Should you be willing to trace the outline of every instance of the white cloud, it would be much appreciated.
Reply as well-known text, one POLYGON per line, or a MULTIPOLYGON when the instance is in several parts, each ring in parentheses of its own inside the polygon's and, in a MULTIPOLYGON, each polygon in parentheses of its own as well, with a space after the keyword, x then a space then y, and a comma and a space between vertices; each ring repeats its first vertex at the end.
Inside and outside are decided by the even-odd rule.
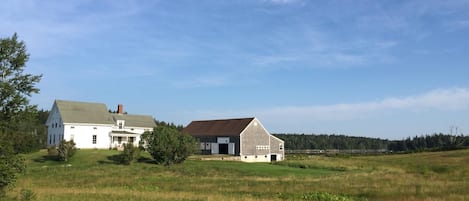
MULTIPOLYGON (((239 117, 257 117, 274 132, 304 132, 327 133, 346 133, 356 135, 364 135, 378 137, 377 134, 383 137, 383 133, 388 138, 405 137, 409 135, 446 131, 445 129, 454 122, 464 122, 460 115, 461 111, 467 111, 469 108, 469 88, 447 88, 434 90, 421 94, 404 97, 387 98, 377 101, 357 103, 345 103, 326 105, 296 106, 282 106, 271 108, 260 108, 249 110, 238 110, 234 109, 220 110, 202 110, 184 114, 185 121, 200 119, 232 118, 239 117), (437 116, 442 113, 449 114, 456 114, 453 119, 447 117, 437 116), (419 124, 411 127, 408 124, 419 124), (412 120, 409 121, 409 115, 412 120), (401 136, 392 136, 396 134, 401 136), (375 130, 374 134, 371 130, 375 130)), ((463 127, 463 124, 458 124, 463 127)))
POLYGON ((291 106, 268 109, 259 112, 259 115, 283 117, 288 116, 292 118, 303 118, 319 120, 340 120, 361 118, 368 115, 376 115, 382 112, 394 110, 403 110, 416 112, 426 110, 456 110, 469 109, 469 89, 463 88, 451 88, 449 89, 438 89, 419 95, 400 98, 389 98, 379 101, 359 103, 349 103, 318 106, 291 106))

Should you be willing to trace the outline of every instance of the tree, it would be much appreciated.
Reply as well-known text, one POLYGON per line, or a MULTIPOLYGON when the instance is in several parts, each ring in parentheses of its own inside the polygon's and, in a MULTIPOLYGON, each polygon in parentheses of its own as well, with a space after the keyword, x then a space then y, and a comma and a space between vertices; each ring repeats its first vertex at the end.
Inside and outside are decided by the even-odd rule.
POLYGON ((16 174, 20 172, 24 169, 24 164, 22 158, 16 154, 20 151, 12 149, 18 141, 14 137, 28 133, 29 126, 25 126, 26 122, 31 121, 37 110, 35 106, 29 104, 29 98, 32 94, 40 92, 35 86, 40 80, 43 75, 36 75, 28 74, 24 72, 25 65, 29 58, 29 54, 26 51, 26 47, 23 41, 18 41, 18 37, 16 33, 10 38, 0 38, 0 162, 0 187, 3 192, 6 187, 14 183, 16 179, 16 174))
POLYGON ((39 136, 44 136, 44 126, 37 123, 37 111, 36 106, 29 104, 29 98, 32 94, 40 92, 35 86, 43 76, 24 73, 25 64, 29 59, 29 55, 26 51, 26 47, 23 41, 18 41, 18 37, 16 33, 10 38, 6 38, 0 39, 0 128, 8 140, 14 142, 13 145, 15 152, 29 152, 34 149, 37 150, 40 146, 39 136))
POLYGON ((157 163, 166 165, 166 166, 183 162, 185 159, 196 151, 198 146, 197 142, 193 137, 186 134, 181 134, 176 128, 165 126, 157 126, 152 133, 148 132, 143 135, 143 138, 146 143, 146 150, 150 153, 157 163))

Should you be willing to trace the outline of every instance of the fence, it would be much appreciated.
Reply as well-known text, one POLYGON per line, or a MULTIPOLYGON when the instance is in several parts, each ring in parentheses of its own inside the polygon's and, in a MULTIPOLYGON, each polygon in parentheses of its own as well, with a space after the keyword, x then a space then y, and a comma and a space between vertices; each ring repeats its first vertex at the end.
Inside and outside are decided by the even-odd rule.
POLYGON ((386 149, 337 149, 307 149, 305 150, 285 150, 286 155, 287 154, 309 154, 313 155, 318 154, 337 154, 341 153, 348 154, 378 154, 387 153, 390 151, 386 149))

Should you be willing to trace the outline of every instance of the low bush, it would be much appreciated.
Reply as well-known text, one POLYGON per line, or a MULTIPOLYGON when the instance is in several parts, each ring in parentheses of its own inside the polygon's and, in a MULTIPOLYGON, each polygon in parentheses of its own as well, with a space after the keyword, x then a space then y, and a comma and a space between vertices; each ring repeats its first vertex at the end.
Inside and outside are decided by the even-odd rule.
POLYGON ((304 200, 311 201, 354 201, 354 199, 348 196, 347 196, 332 194, 325 192, 315 192, 311 193, 307 193, 302 196, 303 201, 304 200))
POLYGON ((59 145, 58 149, 57 149, 59 160, 67 162, 75 153, 77 149, 76 150, 75 143, 72 141, 67 141, 63 140, 59 145))
POLYGON ((120 161, 118 161, 122 164, 129 165, 134 161, 136 160, 139 155, 140 149, 136 147, 131 143, 126 143, 128 144, 124 144, 124 148, 123 152, 120 156, 120 161))

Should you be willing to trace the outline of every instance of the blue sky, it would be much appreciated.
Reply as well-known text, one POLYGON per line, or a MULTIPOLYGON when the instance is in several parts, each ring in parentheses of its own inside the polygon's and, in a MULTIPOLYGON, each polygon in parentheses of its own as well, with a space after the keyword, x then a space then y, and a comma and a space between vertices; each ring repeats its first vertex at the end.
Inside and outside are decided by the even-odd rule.
POLYGON ((9 37, 15 32, 25 41, 31 56, 27 66, 27 72, 44 75, 40 85, 41 92, 30 99, 41 108, 50 109, 54 99, 101 102, 113 109, 121 102, 128 113, 153 115, 157 119, 185 125, 192 120, 257 116, 270 132, 341 134, 395 139, 436 132, 449 133, 451 127, 458 127, 458 133, 469 133, 469 1, 454 0, 450 1, 431 0, 421 1, 351 1, 264 0, 138 1, 62 1, 6 0, 0 6, 0 37, 9 37))

